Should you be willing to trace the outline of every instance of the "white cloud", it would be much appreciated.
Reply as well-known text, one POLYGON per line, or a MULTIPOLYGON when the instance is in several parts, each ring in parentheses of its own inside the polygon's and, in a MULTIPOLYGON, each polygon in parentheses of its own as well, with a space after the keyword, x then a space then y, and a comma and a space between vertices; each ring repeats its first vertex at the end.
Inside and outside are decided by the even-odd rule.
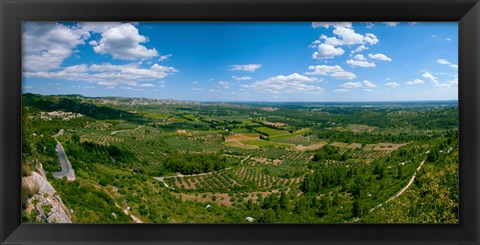
POLYGON ((309 66, 308 69, 313 71, 305 73, 308 75, 314 75, 329 76, 334 78, 338 80, 339 79, 346 79, 350 80, 356 78, 355 74, 344 70, 344 69, 337 65, 333 66, 323 65, 319 65, 315 66, 309 66))
POLYGON ((328 28, 331 26, 334 27, 351 27, 352 25, 352 23, 350 22, 312 22, 312 27, 315 28, 323 27, 328 28))
POLYGON ((349 92, 351 90, 345 89, 335 89, 334 92, 336 92, 338 94, 349 92))
POLYGON ((163 61, 169 59, 172 55, 173 54, 169 54, 167 55, 163 55, 159 57, 158 61, 163 61))
POLYGON ((314 28, 323 27, 328 28, 332 26, 334 28, 333 33, 334 36, 329 37, 325 35, 320 36, 319 40, 314 41, 310 47, 319 48, 312 56, 313 58, 318 59, 332 58, 335 56, 342 55, 345 51, 337 46, 348 45, 346 46, 357 45, 361 45, 355 49, 350 52, 359 52, 363 50, 368 49, 365 44, 375 45, 379 42, 378 38, 372 33, 367 33, 364 35, 356 33, 350 22, 315 22, 311 24, 314 28))
POLYGON ((358 82, 347 82, 345 83, 340 85, 341 87, 349 89, 362 87, 362 83, 358 82))
POLYGON ((452 80, 447 81, 444 83, 440 83, 434 84, 434 86, 439 87, 445 87, 447 88, 458 87, 458 77, 457 77, 452 80))
POLYGON ((353 28, 348 27, 344 27, 336 26, 333 32, 335 36, 333 37, 328 37, 324 35, 323 34, 320 38, 326 40, 324 41, 326 44, 335 45, 333 46, 347 45, 362 44, 364 41, 364 36, 360 34, 355 32, 353 28))
POLYGON ((451 64, 448 60, 444 59, 437 59, 437 62, 438 64, 447 65, 451 64))
POLYGON ((369 48, 364 45, 361 45, 359 46, 354 50, 351 51, 351 53, 356 53, 364 51, 364 50, 368 50, 369 48))
POLYGON ((275 76, 264 80, 257 81, 251 84, 245 84, 241 86, 245 88, 255 89, 255 91, 265 92, 277 94, 284 93, 295 93, 316 94, 324 92, 321 87, 313 85, 308 85, 307 83, 319 82, 318 78, 304 76, 297 73, 294 73, 286 76, 284 75, 275 76))
POLYGON ((110 82, 103 81, 96 83, 99 85, 113 87, 115 85, 117 85, 113 82, 110 82))
POLYGON ((60 79, 70 81, 82 81, 92 83, 96 83, 103 86, 115 87, 119 85, 138 86, 136 85, 140 82, 156 81, 179 71, 172 67, 163 66, 156 64, 146 68, 140 67, 138 63, 133 63, 125 65, 115 65, 108 63, 103 64, 95 64, 88 66, 84 64, 74 66, 70 66, 58 71, 54 71, 48 72, 44 71, 32 72, 23 72, 24 76, 33 78, 60 79))
POLYGON ((424 81, 420 79, 415 79, 411 81, 409 81, 405 84, 410 85, 420 85, 424 84, 424 81))
POLYGON ((363 83, 364 86, 371 89, 371 88, 375 88, 377 85, 376 86, 373 82, 366 80, 364 80, 363 83))
POLYGON ((337 48, 332 45, 323 43, 319 45, 318 46, 318 51, 314 52, 312 56, 313 59, 327 59, 344 54, 345 51, 341 48, 339 47, 337 48))
POLYGON ((456 64, 454 64, 449 61, 445 59, 437 59, 437 63, 440 64, 445 65, 449 65, 451 68, 458 69, 458 65, 456 64))
POLYGON ((22 41, 23 47, 23 61, 22 65, 24 71, 46 71, 58 68, 66 58, 70 57, 73 53, 73 49, 79 45, 84 44, 86 39, 90 37, 90 34, 86 31, 74 26, 70 27, 60 24, 49 22, 28 22, 23 25, 22 41))
POLYGON ((198 84, 200 82, 196 81, 193 81, 192 84, 198 84))
POLYGON ((139 84, 138 87, 156 87, 156 85, 150 83, 147 83, 143 84, 139 84))
POLYGON ((435 84, 439 83, 438 78, 431 74, 427 72, 424 72, 422 75, 422 77, 429 80, 433 83, 435 84))
POLYGON ((221 87, 225 89, 229 89, 230 87, 230 83, 228 82, 223 81, 219 81, 217 84, 221 87))
POLYGON ((347 64, 353 67, 371 67, 369 68, 377 66, 374 64, 376 63, 366 61, 356 60, 350 59, 346 61, 347 64))
POLYGON ((239 81, 244 81, 251 80, 252 78, 248 76, 232 76, 233 79, 239 81))
POLYGON ((375 54, 369 54, 368 57, 371 57, 369 58, 383 61, 391 61, 393 60, 389 57, 383 54, 379 53, 375 54))
POLYGON ((116 27, 122 24, 121 22, 82 22, 78 25, 84 30, 95 33, 102 33, 106 31, 111 28, 116 27))
POLYGON ((222 92, 222 90, 212 89, 210 89, 209 92, 213 92, 217 93, 218 92, 222 92))
POLYGON ((382 22, 388 27, 394 27, 398 25, 400 23, 398 22, 382 22))
POLYGON ((385 86, 392 88, 395 88, 401 85, 395 82, 387 82, 386 84, 385 82, 385 86))
POLYGON ((366 28, 370 28, 369 29, 375 26, 376 25, 372 22, 365 22, 366 28))
POLYGON ((197 91, 204 90, 204 88, 192 88, 192 91, 197 91))
POLYGON ((367 44, 373 45, 377 44, 379 41, 377 37, 375 35, 371 33, 367 33, 366 35, 365 33, 364 39, 364 43, 369 43, 367 44))
POLYGON ((262 67, 262 65, 260 64, 249 64, 245 65, 232 65, 230 69, 232 71, 244 71, 253 72, 258 69, 262 67))
POLYGON ((367 59, 361 54, 358 54, 354 56, 353 59, 359 60, 363 61, 367 59))
POLYGON ((140 44, 147 42, 147 38, 139 34, 138 29, 133 25, 129 23, 125 23, 120 25, 110 28, 103 32, 100 40, 97 45, 94 45, 93 48, 96 53, 105 54, 110 54, 114 59, 129 60, 133 60, 151 58, 159 55, 155 48, 149 49, 140 44))

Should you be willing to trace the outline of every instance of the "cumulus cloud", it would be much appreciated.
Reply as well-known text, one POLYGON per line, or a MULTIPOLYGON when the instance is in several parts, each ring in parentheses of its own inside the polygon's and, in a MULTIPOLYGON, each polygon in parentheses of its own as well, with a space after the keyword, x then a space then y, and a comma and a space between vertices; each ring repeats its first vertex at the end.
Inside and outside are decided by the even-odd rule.
POLYGON ((82 22, 78 25, 84 30, 95 33, 101 33, 105 32, 109 29, 115 27, 116 27, 122 24, 121 22, 82 22))
POLYGON ((437 59, 437 63, 440 64, 445 65, 449 65, 451 68, 458 69, 458 65, 456 64, 454 64, 449 61, 445 59, 437 59))
POLYGON ((424 84, 424 81, 420 79, 415 79, 411 81, 409 81, 405 84, 410 85, 420 85, 424 84))
POLYGON ((345 51, 341 48, 339 47, 337 48, 332 45, 323 43, 319 45, 317 51, 313 53, 312 58, 315 59, 327 59, 342 55, 345 51))
POLYGON ((295 73, 288 75, 281 75, 268 78, 268 79, 257 81, 251 84, 245 84, 241 86, 245 88, 255 89, 256 91, 272 93, 276 94, 285 93, 296 93, 315 94, 322 93, 323 89, 318 86, 307 84, 310 83, 319 82, 319 79, 298 74, 299 73, 295 73))
POLYGON ((361 45, 359 46, 354 50, 351 51, 351 53, 356 53, 364 51, 364 50, 368 50, 369 48, 364 45, 361 45))
POLYGON ((349 89, 362 87, 362 83, 358 82, 347 82, 345 83, 340 85, 341 87, 349 89))
POLYGON ((365 67, 369 68, 377 66, 374 64, 376 63, 366 61, 358 60, 357 60, 350 59, 345 62, 352 67, 365 67))
POLYGON ((353 59, 359 60, 363 61, 367 59, 361 54, 358 54, 354 56, 353 59))
POLYGON ((427 72, 424 72, 422 75, 422 77, 429 80, 433 83, 435 84, 439 83, 438 78, 431 74, 427 72))
POLYGON ((239 81, 244 81, 251 80, 252 78, 248 76, 232 76, 233 79, 239 81))
POLYGON ((159 55, 155 48, 150 49, 140 44, 148 41, 146 37, 142 35, 140 35, 138 29, 130 23, 123 23, 123 24, 109 28, 101 34, 101 38, 96 44, 92 45, 95 52, 101 54, 110 54, 114 59, 129 60, 133 60, 151 58, 159 55))
POLYGON ((258 69, 262 67, 262 65, 260 64, 247 64, 245 65, 234 65, 230 66, 230 70, 233 71, 242 71, 253 72, 258 69))
POLYGON ((338 80, 339 79, 345 79, 350 80, 356 78, 355 74, 344 70, 344 69, 337 65, 333 66, 323 65, 319 65, 315 66, 309 66, 308 69, 313 71, 305 73, 308 75, 314 75, 329 76, 334 78, 338 80))
POLYGON ((56 23, 46 22, 28 22, 23 25, 22 41, 23 47, 23 61, 22 65, 24 71, 46 71, 58 68, 66 58, 70 57, 73 53, 73 49, 82 44, 85 44, 85 40, 89 38, 90 36, 89 32, 75 26, 68 26, 56 23))
POLYGON ((88 66, 84 64, 66 67, 64 69, 57 71, 46 71, 24 72, 24 76, 31 78, 60 79, 70 81, 83 81, 113 88, 119 85, 137 86, 139 82, 157 81, 160 79, 178 72, 178 70, 172 67, 163 66, 156 64, 149 67, 140 67, 138 63, 133 63, 125 65, 116 65, 108 63, 102 64, 95 64, 88 66))
POLYGON ((385 82, 385 86, 392 88, 395 88, 401 85, 395 82, 387 82, 386 84, 385 82))
POLYGON ((437 62, 438 64, 447 65, 451 64, 448 60, 444 59, 437 59, 437 62))
POLYGON ((351 51, 352 53, 361 51, 367 49, 366 44, 373 45, 377 44, 379 41, 375 35, 371 33, 366 33, 365 35, 355 32, 354 28, 350 22, 313 22, 312 25, 315 29, 321 27, 328 28, 333 27, 333 36, 321 35, 319 39, 315 41, 309 46, 315 48, 319 49, 312 55, 312 58, 319 59, 323 59, 332 58, 335 56, 342 55, 345 51, 337 46, 345 46, 360 45, 356 49, 351 51))
POLYGON ((364 80, 363 83, 364 86, 370 89, 373 88, 374 88, 378 85, 376 85, 372 82, 367 80, 364 80))
POLYGON ((379 53, 375 54, 369 54, 368 57, 371 57, 369 58, 383 61, 391 61, 393 60, 389 57, 383 54, 379 53))
POLYGON ((458 87, 458 77, 455 77, 454 79, 447 81, 444 83, 440 83, 434 84, 434 86, 439 87, 443 87, 447 88, 458 87))

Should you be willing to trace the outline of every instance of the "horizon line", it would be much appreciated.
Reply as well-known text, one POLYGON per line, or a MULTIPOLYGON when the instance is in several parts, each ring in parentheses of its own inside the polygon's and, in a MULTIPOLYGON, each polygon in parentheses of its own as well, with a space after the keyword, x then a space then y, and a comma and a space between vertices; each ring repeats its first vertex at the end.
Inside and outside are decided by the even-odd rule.
POLYGON ((29 94, 39 95, 44 96, 79 96, 87 98, 115 98, 138 99, 142 99, 165 100, 174 100, 188 102, 216 103, 374 103, 391 102, 389 103, 398 102, 439 102, 448 101, 452 102, 454 101, 458 103, 458 99, 449 99, 427 100, 395 100, 387 101, 389 100, 367 101, 369 100, 361 101, 237 101, 233 100, 229 101, 225 101, 217 100, 219 101, 211 100, 204 100, 206 101, 198 100, 189 100, 170 98, 161 98, 141 97, 119 96, 87 96, 80 94, 42 94, 29 92, 23 93, 22 91, 22 95, 29 94))

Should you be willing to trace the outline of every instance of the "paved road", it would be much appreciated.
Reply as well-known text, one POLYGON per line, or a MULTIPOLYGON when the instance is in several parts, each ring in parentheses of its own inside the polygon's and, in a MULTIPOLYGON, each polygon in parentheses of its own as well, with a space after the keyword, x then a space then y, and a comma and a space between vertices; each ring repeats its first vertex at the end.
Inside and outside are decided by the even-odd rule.
POLYGON ((52 173, 53 177, 60 179, 66 176, 68 181, 75 181, 75 176, 74 171, 61 143, 57 140, 57 143, 56 150, 61 168, 61 171, 52 173))

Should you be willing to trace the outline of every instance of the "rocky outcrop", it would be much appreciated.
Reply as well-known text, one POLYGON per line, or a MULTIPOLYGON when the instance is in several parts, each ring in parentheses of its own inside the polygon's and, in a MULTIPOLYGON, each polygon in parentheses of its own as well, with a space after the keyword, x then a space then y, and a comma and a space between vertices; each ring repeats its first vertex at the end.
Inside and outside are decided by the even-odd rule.
POLYGON ((65 206, 62 200, 53 187, 44 176, 36 172, 32 172, 30 176, 24 177, 22 179, 22 186, 34 194, 26 201, 26 212, 30 214, 32 213, 37 214, 35 218, 36 222, 55 223, 71 223, 71 218, 68 210, 65 206))

